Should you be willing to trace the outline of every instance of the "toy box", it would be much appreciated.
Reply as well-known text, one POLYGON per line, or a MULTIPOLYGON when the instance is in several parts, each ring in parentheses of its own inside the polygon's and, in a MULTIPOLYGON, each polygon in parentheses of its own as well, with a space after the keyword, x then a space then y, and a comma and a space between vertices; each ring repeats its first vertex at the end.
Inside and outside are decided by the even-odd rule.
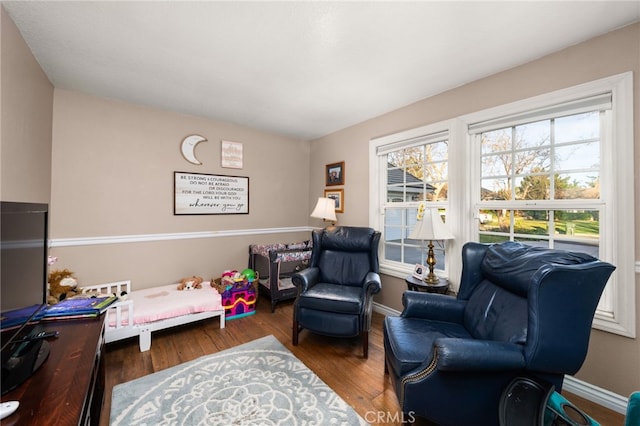
POLYGON ((245 280, 223 285, 220 278, 214 280, 212 286, 216 287, 221 296, 226 319, 233 319, 253 315, 256 311, 256 305, 258 297, 257 285, 258 281, 257 279, 252 282, 245 280))

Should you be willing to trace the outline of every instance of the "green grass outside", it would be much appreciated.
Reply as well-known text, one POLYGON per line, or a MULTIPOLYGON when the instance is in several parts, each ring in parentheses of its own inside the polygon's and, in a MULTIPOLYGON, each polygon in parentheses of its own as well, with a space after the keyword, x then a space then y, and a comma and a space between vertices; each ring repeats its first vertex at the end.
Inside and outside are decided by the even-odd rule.
MULTIPOLYGON (((556 233, 562 235, 571 235, 571 228, 573 228, 573 235, 588 236, 599 236, 599 222, 590 220, 572 220, 570 221, 555 221, 555 229, 556 233)), ((536 220, 521 218, 515 218, 514 232, 518 234, 537 235, 548 235, 548 222, 541 220, 536 220)), ((498 218, 490 222, 483 225, 483 231, 504 232, 509 231, 499 228, 498 218)))

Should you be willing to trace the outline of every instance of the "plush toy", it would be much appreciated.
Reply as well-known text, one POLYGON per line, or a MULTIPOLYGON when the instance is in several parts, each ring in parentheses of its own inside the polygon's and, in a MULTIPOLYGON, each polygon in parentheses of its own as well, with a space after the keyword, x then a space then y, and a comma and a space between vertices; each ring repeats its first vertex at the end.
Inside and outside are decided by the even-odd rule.
POLYGON ((50 272, 48 278, 48 285, 49 289, 48 304, 55 304, 69 297, 75 296, 79 293, 77 287, 77 281, 72 272, 67 269, 55 270, 50 272))
POLYGON ((179 290, 187 290, 198 289, 202 288, 203 277, 191 276, 193 277, 183 278, 177 288, 179 290))

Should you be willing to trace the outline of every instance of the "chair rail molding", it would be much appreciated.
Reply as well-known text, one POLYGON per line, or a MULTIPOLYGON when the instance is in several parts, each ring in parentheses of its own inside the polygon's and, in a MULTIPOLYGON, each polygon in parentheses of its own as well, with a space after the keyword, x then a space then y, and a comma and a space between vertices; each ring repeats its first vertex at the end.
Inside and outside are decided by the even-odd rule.
POLYGON ((113 244, 120 244, 144 242, 154 242, 191 239, 214 238, 240 236, 248 236, 264 234, 268 234, 287 233, 312 231, 315 227, 305 226, 298 227, 272 228, 261 228, 211 231, 171 233, 146 234, 111 236, 81 237, 61 238, 54 238, 49 241, 49 248, 98 245, 113 244))

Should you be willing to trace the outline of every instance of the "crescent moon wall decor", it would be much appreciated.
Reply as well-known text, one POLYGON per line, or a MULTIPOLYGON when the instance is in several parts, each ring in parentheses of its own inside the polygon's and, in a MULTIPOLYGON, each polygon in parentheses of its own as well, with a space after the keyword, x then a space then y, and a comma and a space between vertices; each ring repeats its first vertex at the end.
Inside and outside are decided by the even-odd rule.
POLYGON ((183 156, 188 162, 198 165, 202 165, 202 163, 196 158, 195 153, 195 149, 197 144, 204 141, 207 141, 207 139, 199 135, 190 135, 183 140, 181 144, 181 152, 183 156))

